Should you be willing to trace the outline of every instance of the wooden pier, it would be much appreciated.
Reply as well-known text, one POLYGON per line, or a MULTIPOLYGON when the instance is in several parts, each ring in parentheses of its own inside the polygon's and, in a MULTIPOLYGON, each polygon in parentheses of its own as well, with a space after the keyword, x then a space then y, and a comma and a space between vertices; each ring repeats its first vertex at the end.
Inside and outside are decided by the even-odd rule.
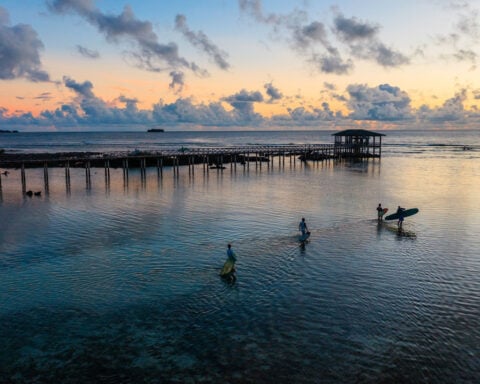
MULTIPOLYGON (((279 168, 284 166, 286 159, 294 166, 296 161, 327 161, 331 160, 377 158, 381 157, 381 141, 370 140, 364 137, 364 132, 380 136, 385 136, 366 131, 356 130, 355 134, 361 131, 363 137, 353 139, 349 136, 342 136, 346 131, 335 135, 335 144, 271 145, 258 145, 219 147, 171 148, 153 152, 134 151, 129 153, 104 154, 100 153, 67 153, 53 154, 17 155, 13 158, 4 154, 0 156, 0 168, 7 169, 20 169, 21 175, 22 193, 27 193, 27 185, 26 168, 43 168, 44 190, 48 194, 49 186, 49 167, 64 167, 66 188, 68 192, 71 183, 70 168, 85 168, 85 180, 87 189, 91 189, 91 168, 103 168, 105 173, 105 181, 108 186, 110 182, 110 168, 122 168, 124 182, 128 183, 129 169, 135 168, 140 170, 141 179, 146 180, 147 168, 156 168, 158 177, 163 177, 164 167, 170 167, 175 178, 179 176, 181 166, 188 167, 188 172, 193 175, 196 169, 200 168, 205 173, 214 170, 220 171, 226 169, 228 164, 232 170, 236 170, 238 166, 248 170, 253 163, 258 169, 264 166, 270 168, 278 161, 279 168)), ((0 193, 2 187, 0 174, 0 193)))

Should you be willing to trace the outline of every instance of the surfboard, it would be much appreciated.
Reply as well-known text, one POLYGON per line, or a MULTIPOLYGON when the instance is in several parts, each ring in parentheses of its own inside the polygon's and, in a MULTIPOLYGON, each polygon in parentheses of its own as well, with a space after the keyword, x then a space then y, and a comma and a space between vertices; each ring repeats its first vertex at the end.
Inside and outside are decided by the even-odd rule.
MULTIPOLYGON (((403 217, 408 217, 414 215, 420 211, 416 208, 410 208, 412 209, 408 209, 402 212, 403 217)), ((393 214, 391 214, 385 217, 385 220, 395 220, 399 218, 399 214, 395 213, 393 214)))
POLYGON ((234 266, 235 262, 229 258, 224 264, 222 269, 220 273, 220 276, 224 277, 229 275, 233 273, 235 271, 234 266))
POLYGON ((377 217, 382 218, 383 218, 383 217, 386 213, 387 211, 388 213, 388 208, 383 208, 380 215, 377 217))
POLYGON ((306 232, 308 233, 305 233, 305 235, 299 235, 299 240, 300 242, 304 242, 309 238, 311 233, 310 232, 306 232))

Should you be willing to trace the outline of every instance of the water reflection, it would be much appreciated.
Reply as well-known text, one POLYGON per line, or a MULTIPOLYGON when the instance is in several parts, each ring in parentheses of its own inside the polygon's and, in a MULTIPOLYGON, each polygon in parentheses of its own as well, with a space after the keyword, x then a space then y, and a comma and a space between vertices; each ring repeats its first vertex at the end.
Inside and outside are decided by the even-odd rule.
MULTIPOLYGON (((18 382, 71 380, 132 382, 185 381, 229 382, 296 382, 411 382, 420 378, 434 382, 475 382, 478 370, 480 269, 478 232, 480 227, 477 193, 480 186, 478 166, 433 159, 386 158, 379 161, 350 165, 331 162, 306 165, 299 162, 246 167, 210 171, 165 168, 161 178, 155 169, 147 169, 144 175, 132 168, 126 178, 121 169, 111 169, 108 184, 103 170, 91 173, 91 189, 85 190, 85 169, 71 168, 71 194, 65 194, 64 169, 49 169, 49 195, 36 199, 23 199, 17 172, 2 182, 3 200, 0 205, 0 228, 0 343, 0 367, 3 377, 18 377, 18 382), (416 236, 398 236, 395 223, 378 223, 375 212, 378 202, 392 209, 398 205, 421 208, 420 213, 405 220, 404 231, 416 236), (231 241, 237 253, 237 279, 232 285, 219 279, 225 247, 231 241), (298 243, 298 219, 306 216, 312 235, 308 244, 298 243)), ((27 180, 32 189, 43 184, 43 170, 27 170, 27 180)))

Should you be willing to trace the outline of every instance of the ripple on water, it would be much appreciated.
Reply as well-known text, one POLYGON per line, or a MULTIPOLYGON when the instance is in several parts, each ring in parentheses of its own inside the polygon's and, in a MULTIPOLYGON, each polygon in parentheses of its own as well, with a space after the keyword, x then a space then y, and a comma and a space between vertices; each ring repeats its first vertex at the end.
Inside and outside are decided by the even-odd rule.
MULTIPOLYGON (((27 201, 10 209, 3 204, 0 209, 13 217, 9 225, 0 223, 1 233, 0 325, 1 365, 4 372, 60 381, 79 376, 93 382, 101 367, 103 380, 134 381, 283 382, 287 376, 291 382, 351 382, 472 381, 478 371, 480 269, 476 215, 464 215, 461 220, 442 208, 448 200, 435 191, 427 198, 429 187, 418 182, 401 191, 394 180, 419 180, 411 174, 404 175, 383 158, 381 174, 372 164, 350 169, 314 166, 302 169, 232 175, 211 173, 209 178, 180 179, 175 183, 166 169, 162 184, 148 178, 146 186, 132 184, 126 189, 113 183, 110 195, 97 188, 88 193, 76 188, 68 198, 55 191, 46 200, 27 201), (416 236, 397 236, 394 223, 380 226, 370 218, 378 201, 406 201, 410 206, 421 202, 419 214, 406 221, 405 228, 416 236), (231 242, 237 255, 237 280, 231 284, 222 280, 218 273, 226 258, 226 243, 231 242), (297 222, 305 214, 312 234, 309 242, 302 246, 297 240, 297 222)), ((423 177, 436 164, 410 164, 402 157, 402 173, 414 169, 423 177)), ((465 196, 455 209, 474 210, 465 196)), ((444 187, 442 194, 457 186, 444 187)))

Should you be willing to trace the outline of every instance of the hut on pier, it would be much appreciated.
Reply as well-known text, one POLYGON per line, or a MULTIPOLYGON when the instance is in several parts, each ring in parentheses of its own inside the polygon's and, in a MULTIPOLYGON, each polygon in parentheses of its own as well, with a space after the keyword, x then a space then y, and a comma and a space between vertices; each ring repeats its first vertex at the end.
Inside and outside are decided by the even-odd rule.
POLYGON ((381 157, 381 152, 382 136, 386 136, 383 134, 361 129, 350 129, 331 134, 335 137, 334 146, 335 157, 349 157, 356 158, 377 157, 381 157))

